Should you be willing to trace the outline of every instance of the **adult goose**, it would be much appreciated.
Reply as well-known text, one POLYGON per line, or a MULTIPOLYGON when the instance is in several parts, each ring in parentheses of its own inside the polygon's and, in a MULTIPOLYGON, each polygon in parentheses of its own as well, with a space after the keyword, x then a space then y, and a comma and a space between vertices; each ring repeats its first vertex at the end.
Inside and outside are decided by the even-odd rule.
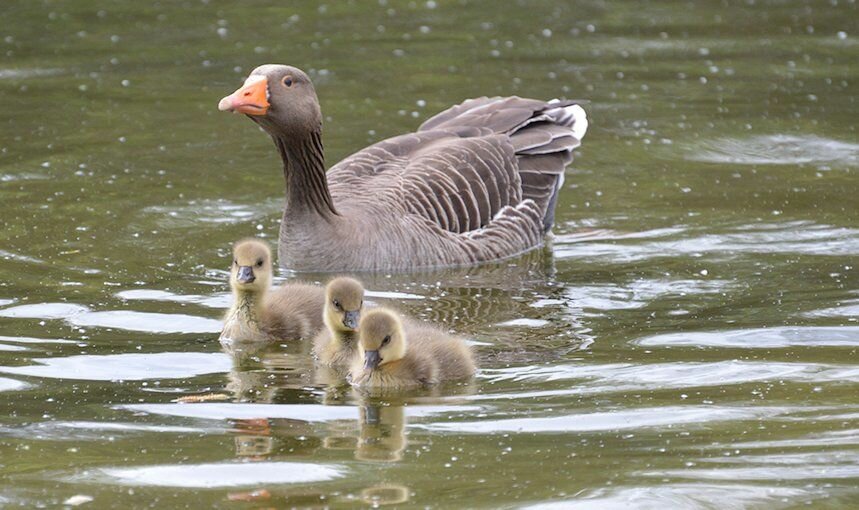
POLYGON ((296 67, 268 64, 256 68, 237 91, 219 101, 219 110, 245 113, 271 136, 281 157, 286 185, 286 203, 280 230, 278 254, 281 266, 300 271, 399 271, 474 264, 509 257, 539 246, 553 222, 555 204, 564 179, 564 170, 588 128, 585 112, 575 101, 544 101, 514 97, 472 98, 425 121, 416 132, 387 139, 359 151, 325 171, 321 136, 322 116, 315 89, 307 75, 296 67))

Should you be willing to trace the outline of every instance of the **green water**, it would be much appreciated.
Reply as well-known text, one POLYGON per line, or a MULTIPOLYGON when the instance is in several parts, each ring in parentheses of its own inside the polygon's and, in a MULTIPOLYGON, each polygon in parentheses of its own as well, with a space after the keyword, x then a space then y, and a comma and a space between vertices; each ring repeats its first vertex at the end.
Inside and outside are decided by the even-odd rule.
POLYGON ((0 7, 0 489, 0 507, 56 507, 75 494, 95 498, 82 508, 351 507, 390 504, 419 507, 698 508, 855 508, 859 503, 859 265, 857 104, 859 11, 854 1, 642 2, 390 2, 373 3, 162 2, 6 1, 0 7), (545 248, 499 265, 425 275, 362 276, 374 300, 442 324, 476 342, 481 371, 472 385, 373 399, 325 383, 297 344, 234 360, 219 350, 218 319, 229 302, 226 281, 231 241, 253 234, 276 240, 283 192, 278 158, 269 140, 245 118, 217 112, 216 105, 256 64, 286 62, 311 72, 323 106, 328 164, 376 140, 415 129, 424 118, 467 97, 495 94, 588 99, 591 125, 561 194, 554 236, 545 248), (172 399, 204 393, 227 393, 229 401, 181 405, 172 399))

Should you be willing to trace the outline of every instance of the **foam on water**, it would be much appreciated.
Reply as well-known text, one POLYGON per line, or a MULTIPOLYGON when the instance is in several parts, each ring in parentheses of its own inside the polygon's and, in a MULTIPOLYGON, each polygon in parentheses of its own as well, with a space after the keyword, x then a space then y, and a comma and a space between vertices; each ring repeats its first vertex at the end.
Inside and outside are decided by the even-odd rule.
POLYGON ((0 372, 53 379, 95 380, 104 381, 162 379, 193 377, 198 375, 229 372, 233 364, 229 356, 219 353, 159 352, 150 354, 138 353, 107 355, 83 355, 55 358, 39 358, 31 360, 38 365, 16 366, 1 366, 0 372))

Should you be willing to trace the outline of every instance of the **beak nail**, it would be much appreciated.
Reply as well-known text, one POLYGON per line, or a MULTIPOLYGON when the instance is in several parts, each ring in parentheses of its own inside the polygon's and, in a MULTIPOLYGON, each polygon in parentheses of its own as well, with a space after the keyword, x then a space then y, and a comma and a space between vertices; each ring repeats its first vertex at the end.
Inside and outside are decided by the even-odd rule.
POLYGON ((239 283, 251 283, 255 281, 255 276, 253 272, 253 268, 250 266, 240 266, 237 272, 236 278, 239 283))

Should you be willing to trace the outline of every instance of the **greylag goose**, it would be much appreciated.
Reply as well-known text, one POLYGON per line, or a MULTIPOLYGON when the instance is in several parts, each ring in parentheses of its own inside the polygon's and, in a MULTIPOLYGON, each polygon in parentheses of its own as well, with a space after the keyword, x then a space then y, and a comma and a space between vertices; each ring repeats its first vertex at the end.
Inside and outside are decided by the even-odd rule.
POLYGON ((331 280, 326 287, 326 301, 324 306, 323 319, 326 327, 314 338, 314 355, 320 365, 332 367, 348 368, 357 352, 357 330, 363 303, 364 289, 361 283, 351 278, 341 277, 331 280))
POLYGON ((483 97, 469 100, 433 116, 412 133, 381 141, 356 153, 333 166, 326 175, 321 135, 322 115, 314 87, 306 73, 292 66, 270 64, 257 67, 238 90, 220 101, 219 110, 245 113, 271 136, 282 159, 286 186, 286 204, 280 229, 278 254, 281 266, 300 271, 402 271, 473 264, 510 257, 539 246, 554 220, 554 210, 566 167, 588 128, 586 113, 575 101, 545 101, 515 97, 483 97))
POLYGON ((224 326, 220 336, 221 342, 238 341, 243 342, 288 340, 309 337, 322 328, 321 311, 324 305, 324 291, 321 287, 297 283, 286 284, 276 289, 271 289, 272 277, 272 261, 271 252, 267 244, 254 238, 237 242, 233 249, 233 261, 231 267, 230 284, 234 297, 234 303, 224 317, 224 326))
POLYGON ((475 371, 475 366, 470 348, 461 340, 433 327, 408 323, 404 325, 396 313, 387 309, 379 308, 366 312, 359 325, 359 355, 355 360, 350 373, 350 380, 353 385, 373 389, 393 389, 430 385, 472 377, 475 371))

